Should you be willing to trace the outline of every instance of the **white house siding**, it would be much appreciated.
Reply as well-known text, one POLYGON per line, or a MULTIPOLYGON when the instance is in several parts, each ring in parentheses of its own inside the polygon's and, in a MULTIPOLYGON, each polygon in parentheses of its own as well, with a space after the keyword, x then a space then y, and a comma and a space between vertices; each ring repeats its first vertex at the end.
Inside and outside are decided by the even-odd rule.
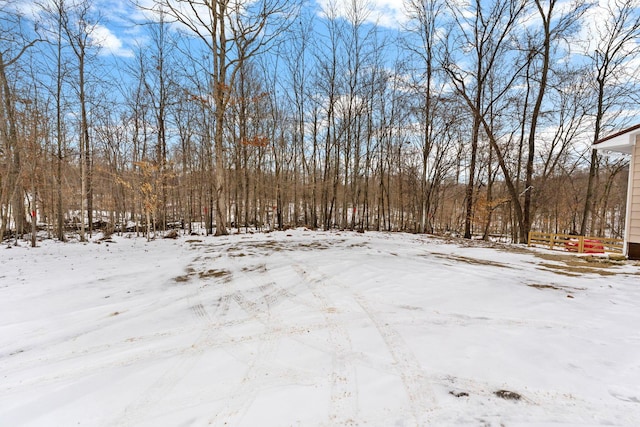
POLYGON ((630 165, 632 169, 631 171, 632 177, 631 187, 629 190, 631 193, 629 200, 630 204, 629 214, 630 214, 629 228, 628 241, 631 243, 640 243, 640 134, 636 138, 636 143, 634 147, 630 165))

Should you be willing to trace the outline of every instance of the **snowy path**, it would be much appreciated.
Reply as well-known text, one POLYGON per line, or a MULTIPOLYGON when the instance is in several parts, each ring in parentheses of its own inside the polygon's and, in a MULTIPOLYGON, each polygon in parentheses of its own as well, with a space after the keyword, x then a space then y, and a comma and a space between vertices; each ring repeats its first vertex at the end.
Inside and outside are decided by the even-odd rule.
POLYGON ((465 245, 422 236, 376 233, 319 233, 297 230, 282 233, 182 238, 176 241, 116 238, 115 242, 64 245, 47 242, 37 249, 22 247, 0 250, 0 426, 192 426, 423 426, 434 425, 539 426, 640 425, 640 266, 580 263, 548 253, 465 245), (519 394, 520 400, 506 399, 495 394, 502 389, 519 394))

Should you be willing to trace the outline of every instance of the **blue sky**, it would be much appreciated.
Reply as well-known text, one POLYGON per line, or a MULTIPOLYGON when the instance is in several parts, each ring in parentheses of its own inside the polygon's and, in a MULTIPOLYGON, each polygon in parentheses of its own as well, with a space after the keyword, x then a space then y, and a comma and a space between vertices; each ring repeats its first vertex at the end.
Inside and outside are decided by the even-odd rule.
MULTIPOLYGON (((132 0, 92 0, 95 10, 100 16, 99 23, 94 29, 92 35, 94 43, 100 46, 99 54, 108 62, 115 61, 116 68, 134 58, 138 51, 151 43, 148 30, 142 23, 150 18, 147 14, 134 6, 132 0)), ((376 24, 381 33, 396 34, 408 21, 404 6, 405 0, 362 0, 367 10, 367 21, 371 24, 376 24)), ((572 53, 582 57, 586 53, 593 53, 596 44, 587 42, 596 35, 601 22, 601 11, 594 7, 586 16, 579 37, 585 43, 573 43, 571 47, 572 53)), ((351 1, 341 0, 307 0, 305 7, 320 18, 324 15, 323 10, 333 9, 338 17, 348 17, 347 6, 351 1)), ((38 4, 34 0, 0 0, 0 5, 12 4, 29 16, 37 17, 38 4)), ((526 26, 535 25, 539 19, 535 12, 522 23, 526 26)), ((572 4, 572 0, 561 0, 557 6, 556 12, 568 8, 572 4)), ((141 5, 152 6, 155 0, 137 0, 141 5)), ((632 68, 640 66, 640 58, 633 64, 629 64, 632 68)), ((600 0, 601 7, 605 5, 611 0, 600 0)), ((322 25, 318 25, 316 31, 322 31, 322 25)), ((82 0, 64 0, 68 3, 82 0)), ((630 111, 635 115, 637 111, 630 111)))
MULTIPOLYGON (((148 35, 141 23, 148 19, 149 15, 133 5, 133 1, 145 6, 151 7, 155 0, 91 0, 95 9, 100 16, 99 23, 93 33, 93 41, 101 47, 101 54, 123 58, 133 58, 138 47, 144 47, 148 42, 148 35)), ((381 31, 388 30, 392 31, 400 30, 408 21, 404 5, 405 0, 363 0, 366 9, 367 21, 372 24, 376 24, 381 31)), ((351 1, 339 0, 306 0, 306 7, 314 11, 319 17, 323 16, 323 10, 334 9, 338 17, 347 17, 347 6, 351 1)), ((586 17, 581 37, 585 39, 592 36, 598 27, 599 21, 597 12, 593 9, 586 17)), ((28 16, 36 17, 39 9, 36 0, 8 0, 9 4, 13 4, 28 16)), ((572 0, 560 0, 558 10, 568 7, 572 4, 572 0)), ((528 25, 532 25, 539 20, 535 14, 527 19, 528 25)), ((584 48, 591 51, 594 46, 585 44, 584 48)), ((606 4, 611 0, 600 0, 601 6, 606 4)), ((82 0, 65 0, 69 3, 82 0)), ((0 0, 0 5, 7 2, 6 0, 0 0)))
MULTIPOLYGON (((91 0, 101 17, 100 23, 95 31, 95 41, 102 47, 103 53, 120 57, 132 57, 137 46, 144 45, 147 38, 143 27, 139 24, 146 19, 145 13, 133 5, 133 1, 145 6, 152 6, 154 0, 91 0)), ((362 2, 368 11, 367 16, 367 22, 377 24, 380 29, 397 30, 407 23, 407 18, 404 5, 405 0, 363 0, 362 2)), ((306 0, 306 7, 316 10, 319 16, 323 16, 322 11, 334 7, 339 17, 347 17, 348 0, 306 0)), ((39 8, 38 3, 34 0, 0 0, 1 6, 13 5, 28 16, 37 16, 39 8)), ((587 14, 581 36, 586 38, 592 35, 599 25, 599 19, 597 10, 593 10, 587 14)), ((560 0, 557 10, 569 7, 574 3, 570 0, 560 0)), ((598 0, 601 6, 608 4, 612 0, 598 0)), ((534 15, 529 22, 530 26, 537 19, 534 15)), ((81 0, 65 0, 69 3, 81 0)))
MULTIPOLYGON (((101 54, 125 58, 133 57, 137 48, 146 44, 148 37, 141 23, 148 17, 143 11, 133 5, 131 0, 93 0, 94 8, 100 16, 99 23, 93 33, 93 41, 101 47, 101 54)), ((403 0, 367 0, 368 22, 377 24, 379 28, 397 30, 407 21, 403 5, 403 0)), ((322 11, 334 7, 339 17, 346 17, 346 2, 333 0, 312 0, 305 3, 307 8, 315 9, 319 16, 323 15, 322 11)), ((26 15, 30 17, 37 17, 39 13, 39 7, 34 0, 19 0, 14 2, 9 2, 26 15)), ((138 0, 144 7, 153 5, 153 0, 138 0)), ((1 5, 4 1, 0 0, 1 5)))

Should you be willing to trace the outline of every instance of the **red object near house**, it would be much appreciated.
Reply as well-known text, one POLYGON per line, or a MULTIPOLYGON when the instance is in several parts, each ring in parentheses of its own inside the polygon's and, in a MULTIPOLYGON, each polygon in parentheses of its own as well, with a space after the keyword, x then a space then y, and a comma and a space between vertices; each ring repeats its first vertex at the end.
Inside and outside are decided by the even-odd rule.
MULTIPOLYGON (((600 254, 604 253, 604 246, 601 241, 597 240, 589 239, 584 239, 583 249, 582 253, 596 253, 600 254)), ((579 252, 579 239, 570 239, 565 242, 565 249, 570 252, 579 252)))

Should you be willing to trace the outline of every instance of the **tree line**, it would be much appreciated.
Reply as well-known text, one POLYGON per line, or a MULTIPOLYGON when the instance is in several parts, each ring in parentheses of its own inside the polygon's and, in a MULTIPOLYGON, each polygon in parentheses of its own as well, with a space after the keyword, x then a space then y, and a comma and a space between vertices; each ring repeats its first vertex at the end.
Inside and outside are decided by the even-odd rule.
POLYGON ((34 235, 39 227, 61 241, 76 232, 82 241, 97 230, 147 232, 182 226, 190 233, 197 223, 209 234, 224 235, 235 229, 305 227, 445 233, 524 242, 530 229, 619 237, 623 234, 629 159, 601 155, 590 148, 593 142, 637 118, 640 47, 639 0, 615 0, 602 7, 582 0, 502 0, 455 2, 440 0, 405 0, 406 19, 393 30, 382 25, 364 1, 330 2, 321 10, 311 4, 279 0, 155 0, 134 5, 130 24, 140 41, 130 49, 113 45, 108 20, 94 0, 42 0, 25 10, 20 3, 3 0, 0 15, 0 227, 3 237, 34 235))

